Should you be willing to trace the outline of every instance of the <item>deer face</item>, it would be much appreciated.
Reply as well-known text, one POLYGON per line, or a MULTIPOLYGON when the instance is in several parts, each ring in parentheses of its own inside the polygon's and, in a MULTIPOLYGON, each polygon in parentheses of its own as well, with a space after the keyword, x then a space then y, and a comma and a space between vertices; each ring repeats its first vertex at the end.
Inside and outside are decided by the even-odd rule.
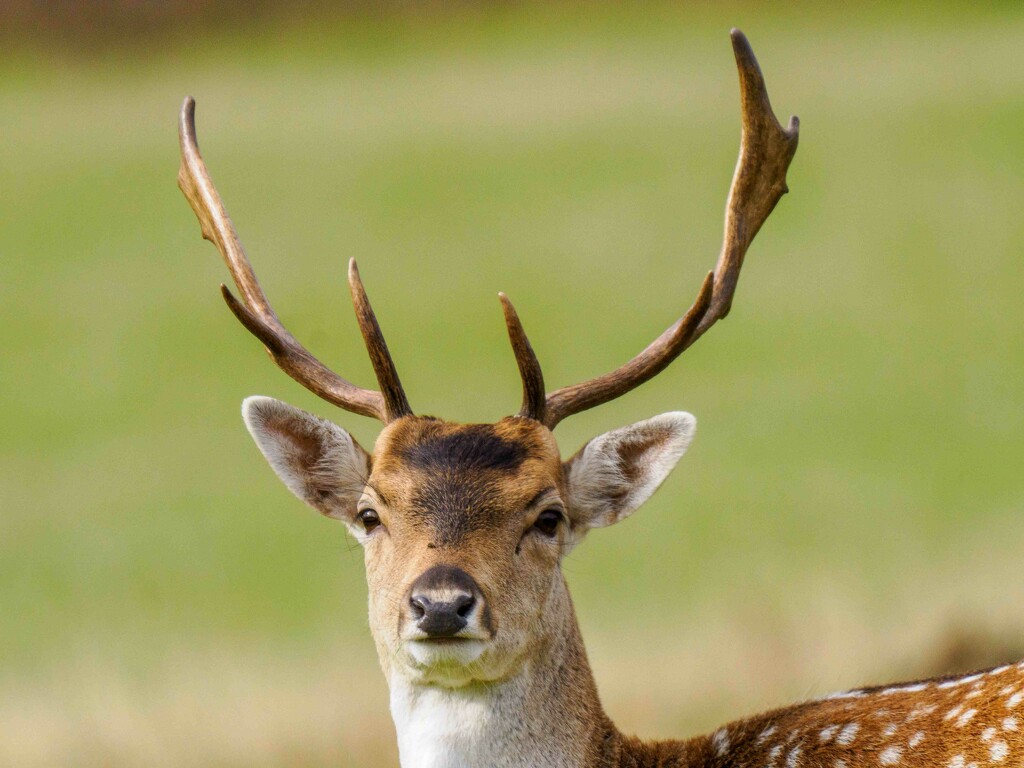
POLYGON ((595 438, 570 460, 562 462, 552 431, 533 419, 512 416, 494 424, 458 425, 431 418, 408 416, 389 423, 378 437, 372 457, 338 426, 270 398, 248 398, 243 410, 247 425, 270 464, 293 493, 320 512, 343 522, 364 547, 371 626, 385 672, 402 674, 419 682, 454 686, 509 678, 543 646, 545 629, 563 608, 564 584, 558 564, 590 528, 608 525, 630 514, 658 487, 684 452, 694 432, 695 420, 687 413, 666 414, 595 438))

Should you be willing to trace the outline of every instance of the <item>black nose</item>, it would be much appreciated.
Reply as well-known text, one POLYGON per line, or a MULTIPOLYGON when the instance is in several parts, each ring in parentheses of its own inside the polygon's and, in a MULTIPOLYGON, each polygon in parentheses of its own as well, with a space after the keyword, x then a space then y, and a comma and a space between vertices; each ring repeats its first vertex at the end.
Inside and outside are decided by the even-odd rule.
POLYGON ((437 565, 424 572, 412 585, 409 598, 410 614, 417 627, 432 638, 452 638, 465 627, 479 600, 480 591, 475 581, 465 571, 453 566, 437 565))

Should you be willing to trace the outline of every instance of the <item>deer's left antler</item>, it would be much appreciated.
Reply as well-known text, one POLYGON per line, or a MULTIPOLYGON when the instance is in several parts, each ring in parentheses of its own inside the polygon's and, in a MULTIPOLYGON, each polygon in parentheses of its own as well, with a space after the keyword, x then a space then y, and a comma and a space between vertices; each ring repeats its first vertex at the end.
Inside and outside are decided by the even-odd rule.
POLYGON ((536 419, 552 429, 566 417, 617 398, 656 376, 730 310, 746 251, 760 228, 787 190, 786 173, 798 145, 799 120, 791 116, 787 129, 783 129, 772 111, 762 73, 748 40, 739 30, 733 29, 731 37, 739 73, 742 114, 742 136, 739 156, 726 207, 723 245, 715 268, 704 281, 693 304, 683 317, 665 331, 633 359, 613 371, 581 383, 561 388, 543 397, 537 395, 538 386, 543 390, 543 376, 515 311, 506 297, 502 297, 509 334, 524 383, 523 405, 520 415, 536 419))

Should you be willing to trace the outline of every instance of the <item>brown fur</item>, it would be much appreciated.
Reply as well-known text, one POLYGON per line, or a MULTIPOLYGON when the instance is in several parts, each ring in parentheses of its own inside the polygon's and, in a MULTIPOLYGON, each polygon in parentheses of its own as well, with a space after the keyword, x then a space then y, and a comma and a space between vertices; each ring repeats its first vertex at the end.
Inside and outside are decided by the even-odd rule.
POLYGON ((535 502, 549 490, 557 495, 564 481, 558 448, 550 431, 532 420, 512 416, 492 425, 460 425, 424 417, 405 417, 386 427, 376 442, 367 492, 388 534, 369 537, 365 544, 370 596, 370 619, 383 659, 401 658, 400 635, 409 618, 405 609, 409 587, 419 575, 435 565, 456 565, 472 575, 484 594, 490 624, 500 630, 492 634, 494 647, 485 654, 476 673, 491 681, 507 675, 506 660, 519 660, 525 652, 531 630, 545 606, 568 530, 551 542, 527 535, 538 512, 535 502))
POLYGON ((684 764, 692 766, 737 766, 858 768, 862 766, 928 766, 956 768, 994 765, 1019 766, 1024 764, 1024 662, 960 677, 859 690, 793 706, 729 724, 707 737, 701 758, 684 764))

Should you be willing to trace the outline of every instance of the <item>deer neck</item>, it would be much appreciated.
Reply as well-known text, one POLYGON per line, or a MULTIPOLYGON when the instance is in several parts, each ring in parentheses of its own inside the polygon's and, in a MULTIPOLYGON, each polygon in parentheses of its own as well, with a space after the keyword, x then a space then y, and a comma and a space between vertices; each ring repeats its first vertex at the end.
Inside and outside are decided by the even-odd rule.
POLYGON ((455 688, 418 684, 394 670, 385 669, 389 679, 391 710, 397 731, 401 768, 580 768, 599 765, 599 757, 609 739, 618 740, 618 734, 602 710, 566 585, 561 576, 542 619, 543 635, 518 673, 500 682, 481 683, 455 688))

